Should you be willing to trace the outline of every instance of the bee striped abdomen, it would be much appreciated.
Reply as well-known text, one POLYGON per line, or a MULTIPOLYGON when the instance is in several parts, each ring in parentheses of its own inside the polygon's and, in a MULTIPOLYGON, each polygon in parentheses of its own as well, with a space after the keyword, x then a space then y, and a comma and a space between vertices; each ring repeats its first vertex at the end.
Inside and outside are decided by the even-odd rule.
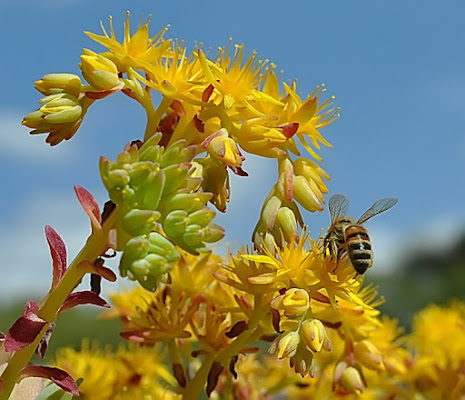
POLYGON ((363 274, 366 270, 372 266, 373 262, 373 254, 370 239, 366 230, 366 229, 359 225, 351 225, 345 231, 345 240, 348 254, 354 268, 359 274, 363 274))

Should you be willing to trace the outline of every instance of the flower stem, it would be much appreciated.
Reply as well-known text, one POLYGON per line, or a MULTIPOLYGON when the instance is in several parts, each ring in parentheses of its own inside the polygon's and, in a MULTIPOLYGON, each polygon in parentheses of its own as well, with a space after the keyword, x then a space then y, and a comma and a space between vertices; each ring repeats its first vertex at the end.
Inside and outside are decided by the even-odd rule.
POLYGON ((156 129, 160 122, 163 116, 168 109, 172 102, 172 98, 164 96, 157 109, 155 110, 152 105, 151 107, 144 107, 146 111, 147 115, 147 123, 145 132, 144 137, 144 141, 148 140, 156 131, 156 129))
POLYGON ((0 400, 7 400, 9 397, 22 370, 27 364, 33 355, 42 337, 49 325, 56 317, 58 311, 68 296, 80 282, 88 270, 79 267, 80 263, 85 260, 92 262, 101 254, 106 250, 109 230, 113 228, 116 215, 114 211, 104 222, 101 230, 92 232, 83 248, 71 264, 57 285, 51 289, 45 298, 39 303, 40 309, 37 315, 44 320, 48 322, 30 345, 20 350, 16 351, 8 362, 8 366, 4 371, 1 377, 2 385, 0 392, 0 400))

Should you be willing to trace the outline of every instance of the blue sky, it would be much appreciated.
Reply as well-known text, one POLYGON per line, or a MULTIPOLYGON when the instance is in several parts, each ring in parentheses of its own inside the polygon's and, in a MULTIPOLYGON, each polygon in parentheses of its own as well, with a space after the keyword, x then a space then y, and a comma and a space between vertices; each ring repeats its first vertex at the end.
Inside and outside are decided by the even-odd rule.
MULTIPOLYGON (((49 72, 79 72, 77 65, 83 47, 102 50, 83 34, 84 30, 100 32, 99 22, 113 14, 115 27, 121 33, 126 9, 130 10, 134 29, 142 17, 152 16, 150 28, 153 35, 167 24, 171 25, 167 37, 184 39, 189 48, 199 41, 207 49, 226 44, 230 38, 276 63, 286 82, 296 78, 302 94, 312 92, 315 86, 324 83, 341 108, 341 118, 321 132, 334 148, 321 150, 324 168, 331 176, 330 193, 344 193, 351 202, 350 213, 357 217, 379 197, 399 197, 395 208, 368 223, 377 257, 382 265, 396 264, 394 259, 419 243, 444 245, 464 230, 465 110, 465 3, 461 1, 313 1, 181 1, 176 2, 103 0, 1 0, 0 5, 0 46, 3 95, 0 99, 0 174, 3 185, 0 198, 0 265, 3 272, 1 298, 26 290, 32 293, 43 293, 48 287, 51 267, 43 229, 49 223, 61 234, 68 245, 71 258, 79 250, 88 232, 88 222, 74 197, 72 186, 76 184, 87 187, 102 204, 106 197, 98 173, 98 157, 103 154, 113 158, 127 141, 143 134, 144 114, 131 100, 121 95, 112 97, 92 107, 80 131, 72 140, 50 149, 44 142, 45 136, 30 137, 20 123, 22 116, 35 109, 40 96, 33 88, 33 82, 49 72)), ((237 246, 249 240, 263 200, 276 179, 275 163, 261 163, 250 156, 244 165, 250 177, 233 180, 232 197, 228 214, 217 219, 228 229, 228 239, 237 246)), ((315 238, 328 225, 329 217, 327 212, 305 216, 315 238)))

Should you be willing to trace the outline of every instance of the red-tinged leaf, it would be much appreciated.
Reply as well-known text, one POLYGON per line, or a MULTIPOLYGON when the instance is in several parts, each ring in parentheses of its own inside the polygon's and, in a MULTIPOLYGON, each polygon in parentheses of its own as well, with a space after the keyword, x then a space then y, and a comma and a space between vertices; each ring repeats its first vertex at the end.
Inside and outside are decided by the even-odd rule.
POLYGON ((79 186, 74 186, 75 193, 81 205, 86 213, 90 218, 93 229, 101 229, 101 224, 102 220, 101 215, 98 204, 93 196, 85 189, 79 186))
POLYGON ((95 293, 91 291, 80 291, 82 292, 71 293, 66 299, 59 311, 59 313, 66 311, 78 305, 91 304, 107 308, 110 308, 110 305, 102 298, 95 293))
POLYGON ((38 346, 35 352, 40 358, 44 358, 48 347, 49 342, 56 324, 54 323, 56 322, 52 321, 47 328, 47 329, 40 341, 38 346))
POLYGON ((66 270, 67 262, 67 258, 66 247, 63 241, 56 231, 52 227, 47 225, 45 228, 46 239, 50 248, 50 250, 53 262, 53 271, 52 288, 54 288, 58 283, 60 281, 66 270))
POLYGON ((24 312, 22 316, 18 318, 8 332, 4 342, 4 347, 5 351, 9 352, 21 350, 31 344, 39 334, 47 322, 38 317, 37 313, 40 309, 34 301, 27 301, 24 312))
POLYGON ((80 262, 77 266, 77 268, 83 269, 85 272, 92 273, 96 274, 109 281, 112 282, 116 281, 117 278, 115 273, 110 269, 106 267, 100 265, 96 265, 87 260, 80 262))
POLYGON ((21 378, 29 377, 29 376, 45 378, 50 380, 58 386, 65 391, 73 394, 74 396, 78 397, 80 396, 77 385, 73 378, 66 372, 58 368, 45 366, 35 365, 29 365, 22 369, 21 378))

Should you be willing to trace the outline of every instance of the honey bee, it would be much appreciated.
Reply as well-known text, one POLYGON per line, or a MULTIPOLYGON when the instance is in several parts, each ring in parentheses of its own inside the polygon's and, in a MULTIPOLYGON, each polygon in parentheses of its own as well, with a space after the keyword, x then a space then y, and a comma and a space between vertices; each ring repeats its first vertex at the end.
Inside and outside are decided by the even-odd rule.
POLYGON ((383 212, 394 206, 399 201, 395 198, 384 198, 376 201, 355 223, 354 219, 346 216, 349 203, 346 197, 340 194, 336 194, 331 197, 329 201, 329 208, 331 219, 331 224, 324 239, 324 250, 326 255, 329 252, 330 257, 335 257, 337 263, 342 255, 346 251, 353 266, 358 274, 362 274, 373 265, 373 252, 370 239, 366 229, 361 225, 374 216, 383 212))

